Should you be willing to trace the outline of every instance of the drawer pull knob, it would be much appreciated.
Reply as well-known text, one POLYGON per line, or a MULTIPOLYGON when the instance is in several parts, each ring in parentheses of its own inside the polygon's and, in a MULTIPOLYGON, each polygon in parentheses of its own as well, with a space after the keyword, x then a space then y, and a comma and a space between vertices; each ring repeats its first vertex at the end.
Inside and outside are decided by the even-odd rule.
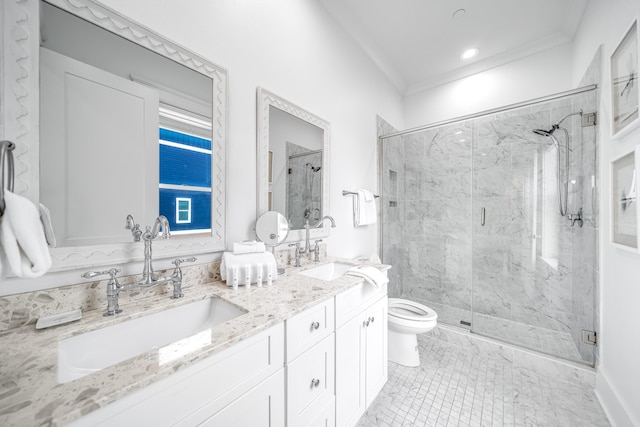
POLYGON ((311 324, 312 329, 316 329, 315 330, 319 329, 320 325, 320 323, 316 321, 311 324))
POLYGON ((371 323, 373 323, 375 319, 373 316, 370 318, 371 323))
POLYGON ((366 320, 365 325, 368 327, 371 321, 371 318, 370 318, 366 320))
POLYGON ((315 388, 319 387, 320 381, 319 379, 312 379, 311 383, 311 387, 314 388, 315 388))

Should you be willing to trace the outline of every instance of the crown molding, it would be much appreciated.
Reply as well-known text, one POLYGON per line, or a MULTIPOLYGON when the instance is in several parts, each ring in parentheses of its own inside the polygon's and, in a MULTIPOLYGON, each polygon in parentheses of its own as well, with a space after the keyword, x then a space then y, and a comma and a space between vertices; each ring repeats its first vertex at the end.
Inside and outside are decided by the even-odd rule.
POLYGON ((572 41, 567 35, 561 32, 557 32, 550 35, 506 52, 471 64, 446 73, 431 77, 420 82, 411 84, 404 93, 404 97, 412 95, 473 75, 514 62, 521 59, 564 45, 572 41))

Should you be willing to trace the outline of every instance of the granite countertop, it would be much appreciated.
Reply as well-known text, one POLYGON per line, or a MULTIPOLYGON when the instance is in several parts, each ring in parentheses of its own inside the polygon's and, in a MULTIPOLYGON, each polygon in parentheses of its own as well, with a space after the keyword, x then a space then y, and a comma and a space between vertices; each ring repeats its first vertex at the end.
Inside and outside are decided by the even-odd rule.
POLYGON ((324 301, 362 282, 360 278, 347 276, 328 282, 295 274, 318 265, 308 265, 297 268, 291 267, 270 286, 233 289, 220 281, 190 287, 185 283, 184 298, 174 300, 165 295, 148 297, 121 305, 125 312, 109 318, 103 317, 103 309, 84 312, 82 320, 65 325, 39 330, 32 324, 0 333, 0 426, 48 425, 53 426, 63 425, 106 405, 133 391, 145 387, 240 341, 272 326, 314 305, 324 301), (160 367, 157 349, 62 385, 57 383, 57 350, 59 341, 89 331, 207 298, 213 295, 248 311, 212 329, 211 344, 160 367))

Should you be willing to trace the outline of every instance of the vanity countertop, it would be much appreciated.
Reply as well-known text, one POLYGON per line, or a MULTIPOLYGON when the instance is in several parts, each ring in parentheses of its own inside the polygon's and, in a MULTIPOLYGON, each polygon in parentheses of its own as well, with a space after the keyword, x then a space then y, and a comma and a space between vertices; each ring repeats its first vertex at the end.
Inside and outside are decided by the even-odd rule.
POLYGON ((39 330, 32 324, 0 333, 0 426, 63 425, 106 405, 135 390, 143 388, 217 352, 272 326, 314 305, 324 301, 360 283, 362 279, 347 275, 329 282, 303 276, 295 273, 317 266, 308 265, 297 268, 291 267, 270 286, 233 289, 220 281, 189 287, 185 283, 184 298, 173 300, 166 295, 143 298, 121 306, 125 312, 109 318, 102 317, 103 309, 84 312, 82 320, 65 325, 39 330), (197 301, 212 296, 219 297, 248 311, 212 329, 211 344, 172 362, 159 366, 157 349, 65 384, 57 384, 57 356, 58 342, 69 337, 138 317, 197 301))

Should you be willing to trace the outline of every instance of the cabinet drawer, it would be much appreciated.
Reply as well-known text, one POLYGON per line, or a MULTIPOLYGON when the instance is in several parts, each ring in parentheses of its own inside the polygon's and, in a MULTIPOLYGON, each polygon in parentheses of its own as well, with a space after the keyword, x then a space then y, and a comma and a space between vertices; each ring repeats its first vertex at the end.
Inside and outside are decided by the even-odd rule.
POLYGON ((335 297, 336 323, 337 329, 346 322, 362 312, 368 306, 383 296, 387 294, 387 286, 386 284, 377 288, 363 280, 362 283, 343 292, 335 297))
POLYGON ((334 301, 333 298, 325 302, 296 315, 286 321, 286 360, 290 361, 333 332, 334 328, 334 301))
POLYGON ((334 397, 335 359, 335 349, 334 334, 332 333, 319 343, 301 355, 294 361, 287 366, 287 418, 289 426, 305 426, 319 414, 334 397))

